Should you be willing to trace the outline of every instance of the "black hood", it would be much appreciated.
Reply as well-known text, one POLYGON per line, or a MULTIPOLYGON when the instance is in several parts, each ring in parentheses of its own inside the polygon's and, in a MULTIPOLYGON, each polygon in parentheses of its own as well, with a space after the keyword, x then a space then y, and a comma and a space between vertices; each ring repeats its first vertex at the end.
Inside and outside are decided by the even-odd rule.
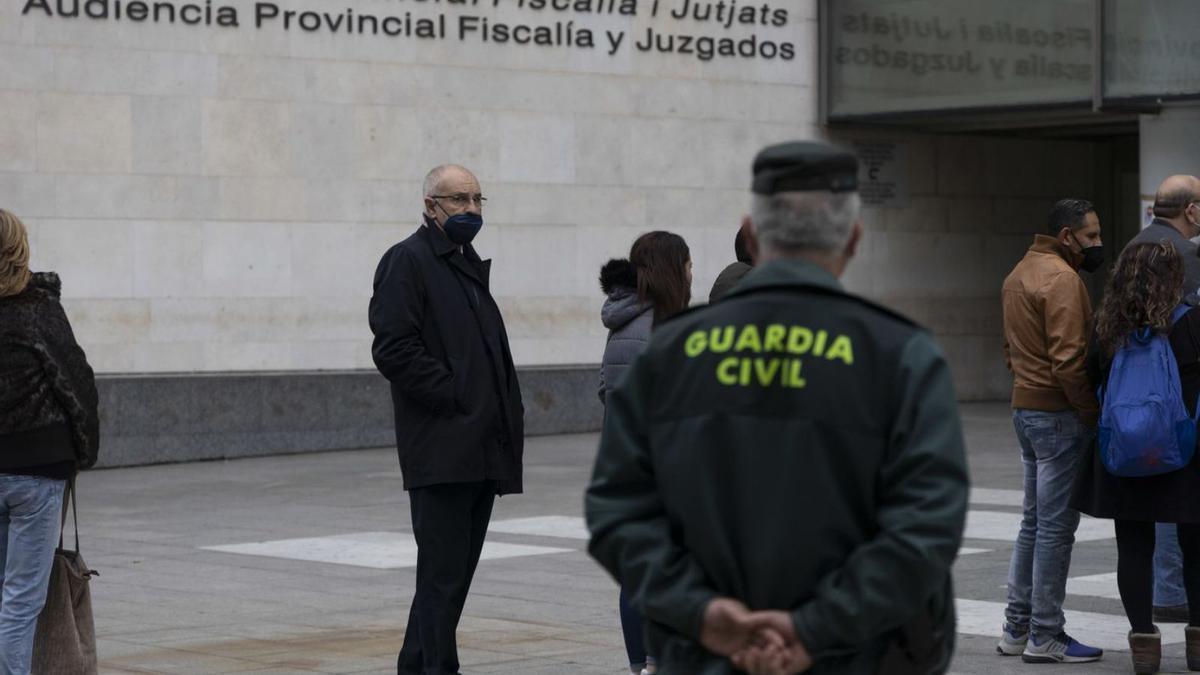
POLYGON ((57 300, 61 297, 61 281, 59 276, 53 272, 35 272, 31 276, 27 289, 37 289, 47 293, 57 300))
POLYGON ((636 267, 627 259, 610 259, 601 269, 599 278, 602 291, 607 296, 611 296, 618 288, 637 289, 637 280, 636 267))

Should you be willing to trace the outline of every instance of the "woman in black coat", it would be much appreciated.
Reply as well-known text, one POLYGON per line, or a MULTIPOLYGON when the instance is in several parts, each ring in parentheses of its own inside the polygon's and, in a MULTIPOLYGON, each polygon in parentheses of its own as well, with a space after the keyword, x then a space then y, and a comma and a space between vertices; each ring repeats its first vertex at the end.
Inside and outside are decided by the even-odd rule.
POLYGON ((46 598, 54 551, 58 541, 64 489, 78 469, 90 467, 96 461, 98 442, 97 394, 92 371, 75 339, 59 300, 61 287, 57 275, 30 273, 26 228, 14 215, 0 209, 0 559, 0 586, 5 608, 0 617, 0 673, 29 674, 36 621, 46 598))
MULTIPOLYGON (((1181 469, 1147 477, 1118 477, 1108 472, 1094 446, 1081 460, 1081 469, 1071 506, 1094 517, 1114 519, 1118 548, 1118 588, 1132 629, 1129 638, 1136 673, 1156 673, 1161 659, 1161 635, 1152 622, 1155 523, 1176 523, 1184 560, 1184 579, 1190 607, 1190 621, 1186 630, 1188 667, 1200 670, 1200 473, 1200 461, 1195 458, 1181 469)), ((1183 262, 1171 245, 1146 243, 1128 246, 1116 263, 1096 319, 1096 332, 1088 368, 1097 386, 1107 383, 1112 359, 1134 331, 1147 326, 1159 334, 1167 334, 1179 369, 1184 407, 1193 414, 1200 394, 1200 310, 1191 309, 1172 325, 1172 315, 1183 294, 1183 262)))

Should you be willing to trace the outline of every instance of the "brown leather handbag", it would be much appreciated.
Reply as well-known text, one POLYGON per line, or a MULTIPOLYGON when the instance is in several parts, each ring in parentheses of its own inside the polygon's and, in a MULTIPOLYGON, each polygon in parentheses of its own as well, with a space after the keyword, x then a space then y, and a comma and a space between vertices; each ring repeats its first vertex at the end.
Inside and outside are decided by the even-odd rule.
POLYGON ((61 531, 59 545, 54 556, 46 603, 37 622, 33 655, 32 672, 37 675, 95 675, 97 671, 96 640, 89 586, 90 578, 99 574, 89 569, 80 554, 77 512, 74 499, 74 478, 68 482, 63 508, 62 525, 64 530, 68 503, 74 516, 75 528, 75 550, 65 550, 61 531))

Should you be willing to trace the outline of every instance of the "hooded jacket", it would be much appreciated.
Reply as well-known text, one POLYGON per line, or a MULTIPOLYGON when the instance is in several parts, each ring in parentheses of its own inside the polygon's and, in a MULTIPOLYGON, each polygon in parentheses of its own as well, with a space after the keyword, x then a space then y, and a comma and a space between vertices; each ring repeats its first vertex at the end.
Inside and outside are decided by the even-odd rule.
POLYGON ((31 468, 74 462, 78 468, 88 468, 96 462, 99 442, 98 399, 93 372, 76 340, 60 302, 61 284, 59 277, 52 273, 35 273, 24 291, 16 295, 0 299, 0 473, 22 473, 31 468))
POLYGON ((609 334, 602 360, 600 375, 599 395, 602 403, 606 403, 608 393, 616 386, 633 360, 645 347, 648 342, 653 325, 653 308, 649 303, 638 301, 636 286, 636 269, 627 259, 614 259, 605 264, 600 273, 601 289, 607 297, 601 311, 601 319, 609 334))

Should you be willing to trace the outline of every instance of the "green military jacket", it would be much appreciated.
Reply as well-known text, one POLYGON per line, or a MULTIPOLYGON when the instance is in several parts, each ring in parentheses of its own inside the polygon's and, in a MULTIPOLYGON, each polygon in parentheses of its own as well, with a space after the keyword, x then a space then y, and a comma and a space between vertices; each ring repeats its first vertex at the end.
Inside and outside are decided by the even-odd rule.
POLYGON ((792 614, 797 635, 816 660, 813 673, 940 673, 946 669, 953 648, 954 622, 950 569, 962 539, 969 479, 960 421, 948 365, 930 335, 901 316, 844 292, 834 276, 805 261, 776 261, 755 269, 720 303, 692 310, 660 326, 609 400, 593 478, 584 498, 591 553, 619 582, 647 620, 648 652, 660 658, 660 673, 687 675, 736 672, 726 659, 706 651, 699 643, 703 609, 716 596, 734 597, 755 609, 784 609, 792 614))

